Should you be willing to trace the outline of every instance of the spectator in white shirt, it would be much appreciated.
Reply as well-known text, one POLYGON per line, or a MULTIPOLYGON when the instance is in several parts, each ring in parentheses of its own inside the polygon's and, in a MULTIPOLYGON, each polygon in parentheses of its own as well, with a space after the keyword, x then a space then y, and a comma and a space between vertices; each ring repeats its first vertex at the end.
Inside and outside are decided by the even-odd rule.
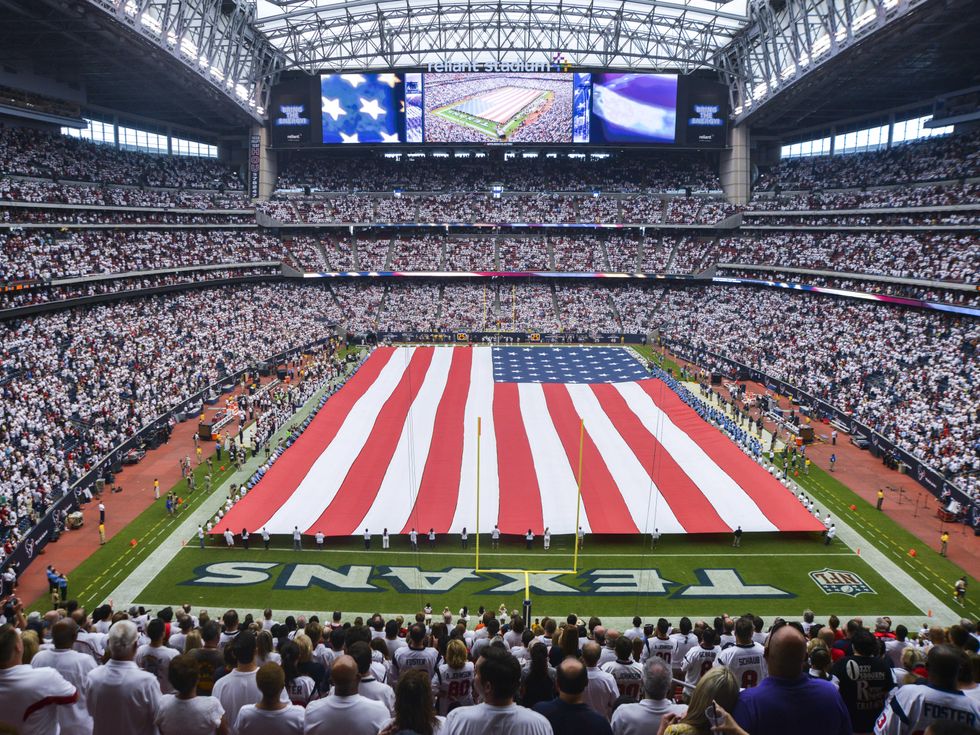
POLYGON ((196 688, 199 672, 196 659, 192 655, 182 654, 170 661, 167 669, 170 688, 177 693, 163 695, 155 720, 161 735, 228 735, 229 730, 224 714, 223 706, 217 698, 210 696, 197 696, 196 688))
POLYGON ((643 735, 657 732, 660 726, 661 719, 664 715, 673 713, 679 716, 686 714, 687 706, 674 704, 668 697, 672 687, 672 672, 670 666, 660 658, 652 657, 643 666, 643 687, 645 698, 638 703, 621 705, 612 716, 611 724, 614 735, 643 735))
POLYGON ((155 676, 140 670, 134 662, 137 647, 138 629, 132 621, 120 620, 113 624, 109 631, 107 644, 111 658, 105 665, 95 669, 88 675, 86 697, 87 708, 94 721, 93 735, 117 735, 122 732, 131 735, 158 735, 155 721, 160 699, 160 686, 155 676))
POLYGON ((349 647, 348 654, 355 660, 360 678, 358 689, 358 694, 372 700, 380 702, 385 705, 391 715, 395 715, 395 692, 390 686, 377 679, 371 670, 372 658, 371 646, 363 641, 357 641, 349 647))
POLYGON ((36 654, 30 663, 33 668, 49 667, 55 669, 63 678, 74 686, 78 693, 78 698, 74 705, 56 708, 58 723, 64 733, 79 733, 79 735, 88 735, 92 732, 93 722, 85 704, 86 678, 88 673, 95 668, 96 664, 92 656, 73 650, 79 629, 77 624, 71 619, 63 619, 54 624, 51 629, 54 648, 49 650, 43 650, 36 654))
POLYGON ((331 675, 334 684, 333 693, 329 696, 311 703, 306 709, 304 731, 308 735, 376 735, 389 719, 390 715, 386 706, 381 703, 357 694, 360 677, 355 661, 351 656, 343 655, 334 662, 331 675))
POLYGON ((58 732, 59 710, 70 708, 77 700, 79 695, 74 686, 53 669, 43 668, 34 669, 29 665, 22 664, 24 650, 19 630, 10 625, 2 625, 0 629, 0 704, 0 729, 30 735, 45 735, 58 732))
POLYGON ((601 654, 601 648, 596 642, 590 641, 583 646, 582 653, 583 662, 587 668, 588 678, 588 684, 584 693, 584 702, 608 719, 612 714, 614 705, 619 695, 618 687, 615 678, 610 674, 600 669, 598 665, 601 654))
POLYGON ((498 646, 490 646, 485 650, 476 667, 476 678, 478 687, 483 693, 483 703, 473 706, 456 708, 450 712, 441 731, 442 735, 483 735, 487 733, 505 733, 509 735, 554 735, 549 721, 538 713, 515 704, 514 699, 520 683, 521 668, 519 663, 509 652, 498 646))
POLYGON ((165 629, 164 621, 156 617, 147 624, 147 633, 150 639, 150 644, 141 646, 137 649, 135 661, 140 668, 154 675, 158 681, 163 694, 172 694, 173 690, 168 677, 168 669, 171 660, 179 655, 178 651, 163 644, 165 629))
MULTIPOLYGON (((257 703, 262 695, 256 684, 257 667, 254 660, 256 649, 255 633, 249 631, 241 631, 232 644, 237 664, 235 669, 221 677, 214 685, 212 695, 222 703, 228 723, 237 721, 239 711, 244 705, 257 703)), ((283 701, 288 703, 289 699, 283 690, 281 697, 283 701)), ((234 728, 229 728, 230 735, 236 735, 234 728)))
POLYGON ((273 663, 267 663, 258 669, 256 676, 256 684, 261 693, 261 699, 255 704, 244 705, 240 710, 234 726, 237 735, 302 735, 304 726, 304 709, 297 705, 288 704, 282 701, 285 680, 282 668, 273 663))

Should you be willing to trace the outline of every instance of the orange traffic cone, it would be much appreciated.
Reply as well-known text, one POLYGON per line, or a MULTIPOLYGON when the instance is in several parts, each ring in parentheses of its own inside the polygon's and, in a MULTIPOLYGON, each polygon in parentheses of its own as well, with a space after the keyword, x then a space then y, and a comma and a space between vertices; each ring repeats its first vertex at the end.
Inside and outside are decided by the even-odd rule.
POLYGON ((909 556, 914 558, 918 555, 917 554, 916 550, 913 548, 909 550, 908 555, 909 556))
POLYGON ((850 510, 855 511, 857 508, 857 506, 853 504, 849 506, 849 508, 850 510))
POLYGON ((137 539, 133 538, 130 542, 130 546, 134 548, 137 546, 137 539))
POLYGON ((861 555, 860 547, 859 546, 856 550, 856 555, 859 556, 861 555))

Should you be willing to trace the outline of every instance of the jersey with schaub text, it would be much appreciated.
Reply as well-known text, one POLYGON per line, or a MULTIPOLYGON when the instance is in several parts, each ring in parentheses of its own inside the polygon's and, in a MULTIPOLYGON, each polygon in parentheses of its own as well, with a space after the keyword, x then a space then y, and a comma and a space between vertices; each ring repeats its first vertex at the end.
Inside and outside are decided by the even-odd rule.
POLYGON ((714 665, 727 667, 734 675, 741 689, 751 688, 758 685, 767 675, 767 668, 764 657, 764 647, 756 643, 745 645, 737 644, 721 651, 717 657, 714 665))
POLYGON ((684 659, 682 670, 685 674, 685 680, 688 684, 696 685, 702 675, 712 668, 715 660, 720 652, 720 648, 716 646, 710 649, 706 649, 699 645, 697 647, 690 649, 684 659))
POLYGON ((625 662, 618 660, 605 664, 599 668, 612 675, 616 682, 620 696, 628 696, 639 700, 642 696, 642 686, 643 670, 641 665, 633 661, 625 662))
POLYGON ((899 688, 875 721, 874 735, 922 735, 930 724, 937 722, 952 722, 962 724, 975 730, 980 729, 980 703, 960 692, 954 692, 938 689, 925 684, 922 685, 906 685, 899 688))

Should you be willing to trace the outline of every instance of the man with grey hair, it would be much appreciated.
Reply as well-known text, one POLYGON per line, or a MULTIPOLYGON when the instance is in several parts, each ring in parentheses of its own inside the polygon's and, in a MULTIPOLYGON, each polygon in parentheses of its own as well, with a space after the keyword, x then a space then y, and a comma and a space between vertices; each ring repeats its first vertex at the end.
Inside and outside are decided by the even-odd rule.
POLYGON ((93 735, 116 735, 121 732, 130 735, 157 735, 155 720, 161 696, 160 686, 155 676, 140 669, 134 662, 138 640, 137 625, 130 621, 122 620, 113 624, 109 631, 107 645, 111 658, 105 665, 93 669, 87 676, 86 704, 93 721, 93 735))
POLYGON ((647 735, 658 731, 662 716, 673 713, 683 717, 687 711, 687 706, 674 704, 668 697, 673 687, 671 667, 660 658, 650 657, 643 666, 643 686, 645 698, 638 703, 632 704, 624 704, 618 707, 612 717, 611 724, 613 735, 647 735))
POLYGON ((605 632, 605 645, 601 650, 599 662, 600 667, 607 663, 616 661, 615 644, 620 635, 616 629, 611 629, 605 632))

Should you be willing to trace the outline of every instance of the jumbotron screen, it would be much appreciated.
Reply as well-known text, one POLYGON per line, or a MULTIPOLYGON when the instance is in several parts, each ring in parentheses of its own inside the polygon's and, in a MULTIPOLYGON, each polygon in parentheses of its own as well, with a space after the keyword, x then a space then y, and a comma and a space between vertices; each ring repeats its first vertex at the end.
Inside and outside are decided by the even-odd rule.
POLYGON ((530 145, 620 145, 718 147, 724 145, 727 111, 727 92, 724 86, 706 79, 667 73, 576 72, 564 71, 516 72, 406 72, 376 73, 327 73, 314 77, 288 77, 273 92, 271 123, 274 145, 282 148, 340 144, 530 145))

